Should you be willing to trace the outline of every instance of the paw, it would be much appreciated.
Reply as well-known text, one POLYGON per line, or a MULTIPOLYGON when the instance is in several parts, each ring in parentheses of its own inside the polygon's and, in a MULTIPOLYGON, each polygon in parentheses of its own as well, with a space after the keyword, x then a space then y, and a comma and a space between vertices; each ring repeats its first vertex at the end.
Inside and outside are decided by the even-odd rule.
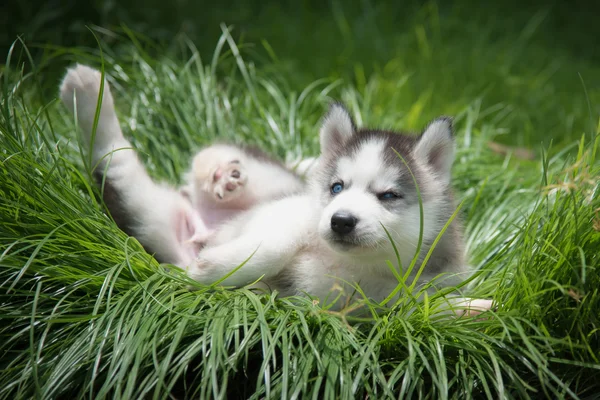
MULTIPOLYGON (((86 131, 90 131, 95 118, 101 84, 101 72, 84 65, 77 64, 74 68, 70 68, 63 79, 60 88, 60 96, 62 101, 72 113, 75 113, 75 104, 77 108, 77 117, 79 125, 86 131)), ((105 79, 101 107, 101 121, 111 120, 115 115, 113 100, 108 83, 105 79)))
MULTIPOLYGON (((60 86, 60 98, 71 112, 75 114, 75 104, 78 124, 81 129, 84 143, 89 147, 98 104, 98 100, 102 79, 100 71, 79 64, 68 70, 60 86)), ((128 147, 129 143, 123 141, 122 133, 119 126, 109 85, 105 79, 99 118, 95 137, 94 150, 98 152, 97 157, 101 157, 118 144, 122 147, 128 147)))
POLYGON ((461 304, 464 308, 456 313, 458 316, 473 317, 477 316, 486 311, 494 310, 493 300, 483 299, 469 299, 471 300, 466 300, 461 304))
POLYGON ((208 192, 213 194, 217 201, 222 202, 226 202, 239 197, 242 192, 247 181, 247 175, 239 160, 234 160, 218 166, 212 175, 212 182, 208 182, 208 192))
POLYGON ((205 285, 211 285, 214 281, 214 279, 211 279, 210 272, 210 266, 208 262, 200 258, 195 258, 189 265, 186 269, 187 275, 194 280, 199 283, 205 285))
MULTIPOLYGON (((78 108, 78 112, 95 111, 100 90, 101 82, 101 72, 85 65, 77 64, 74 68, 70 68, 63 79, 60 88, 60 97, 64 104, 73 112, 74 110, 74 93, 76 98, 78 108)), ((102 103, 103 107, 113 107, 113 103, 108 84, 105 79, 102 103)))

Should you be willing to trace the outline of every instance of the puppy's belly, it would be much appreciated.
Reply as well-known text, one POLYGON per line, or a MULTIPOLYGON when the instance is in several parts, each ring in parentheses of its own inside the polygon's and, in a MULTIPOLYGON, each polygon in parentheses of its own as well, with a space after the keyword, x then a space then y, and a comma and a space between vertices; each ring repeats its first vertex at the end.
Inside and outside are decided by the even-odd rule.
POLYGON ((208 207, 200 205, 197 205, 196 209, 199 217, 203 222, 207 230, 213 231, 215 230, 226 221, 230 220, 242 212, 242 210, 238 209, 223 208, 213 207, 208 207))

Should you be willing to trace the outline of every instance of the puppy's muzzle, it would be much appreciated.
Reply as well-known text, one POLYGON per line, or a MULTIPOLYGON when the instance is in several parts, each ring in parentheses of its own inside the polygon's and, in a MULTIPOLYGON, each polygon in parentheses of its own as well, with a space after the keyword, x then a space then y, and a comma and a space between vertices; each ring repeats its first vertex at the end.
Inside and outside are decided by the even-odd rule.
POLYGON ((346 212, 336 212, 331 219, 331 229, 338 234, 345 235, 353 231, 356 226, 358 219, 351 214, 346 212))

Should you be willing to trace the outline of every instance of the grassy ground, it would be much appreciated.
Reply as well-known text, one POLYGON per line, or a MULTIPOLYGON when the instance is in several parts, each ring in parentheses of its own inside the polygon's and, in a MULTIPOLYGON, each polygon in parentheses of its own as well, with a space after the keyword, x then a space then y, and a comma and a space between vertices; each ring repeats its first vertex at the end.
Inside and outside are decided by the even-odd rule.
POLYGON ((547 35, 557 14, 544 8, 509 16, 462 7, 438 7, 433 3, 405 10, 400 28, 394 26, 397 9, 363 3, 372 13, 344 9, 337 4, 325 11, 314 7, 301 16, 275 8, 262 14, 263 22, 280 16, 278 27, 249 29, 245 39, 218 29, 210 45, 202 41, 199 51, 183 38, 155 46, 139 37, 99 32, 100 46, 68 48, 49 46, 33 66, 19 43, 3 69, 0 105, 0 291, 1 345, 0 397, 4 398, 57 397, 123 398, 158 397, 331 398, 335 397, 524 398, 592 397, 600 391, 600 270, 599 127, 600 69, 593 53, 586 57, 584 45, 550 44, 547 35), (188 289, 189 281, 176 271, 160 266, 106 216, 77 141, 72 118, 56 100, 56 76, 65 64, 76 61, 104 67, 112 83, 124 131, 143 154, 153 176, 178 183, 193 151, 216 138, 255 143, 281 157, 316 154, 317 123, 331 97, 347 103, 359 124, 401 129, 419 129, 439 113, 456 116, 458 151, 453 180, 463 206, 470 262, 479 271, 463 291, 497 300, 498 308, 489 318, 455 320, 433 315, 440 298, 407 297, 385 315, 349 325, 344 314, 331 313, 304 299, 284 299, 245 291, 188 289), (299 40, 304 34, 313 39, 311 46, 299 40), (491 141, 512 147, 489 146, 491 141))

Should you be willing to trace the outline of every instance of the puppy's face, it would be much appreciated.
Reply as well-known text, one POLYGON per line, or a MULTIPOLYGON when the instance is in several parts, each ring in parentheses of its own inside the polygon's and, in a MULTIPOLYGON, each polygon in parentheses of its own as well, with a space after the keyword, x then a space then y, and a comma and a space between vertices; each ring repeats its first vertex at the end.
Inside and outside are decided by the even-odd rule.
POLYGON ((444 200, 450 178, 449 169, 452 162, 453 147, 449 119, 436 120, 421 137, 406 136, 391 132, 371 130, 357 130, 347 111, 341 105, 334 105, 325 119, 321 132, 321 164, 311 183, 314 191, 318 196, 322 209, 318 227, 319 236, 335 251, 360 256, 388 255, 392 249, 388 233, 402 255, 410 259, 416 250, 421 233, 419 193, 423 202, 424 216, 423 241, 433 240, 446 221, 448 210, 438 204, 444 200))

